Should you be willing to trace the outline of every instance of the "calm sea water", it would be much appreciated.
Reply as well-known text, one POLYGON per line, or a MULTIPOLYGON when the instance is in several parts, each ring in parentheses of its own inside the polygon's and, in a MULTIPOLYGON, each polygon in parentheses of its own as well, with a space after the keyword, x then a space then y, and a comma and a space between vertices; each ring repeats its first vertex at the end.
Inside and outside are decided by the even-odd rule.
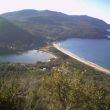
POLYGON ((73 38, 75 39, 71 39, 64 41, 60 42, 59 45, 63 48, 75 54, 80 57, 90 61, 99 65, 105 68, 110 70, 110 40, 102 39, 101 40, 95 39, 83 39, 73 38))
POLYGON ((48 53, 35 50, 30 50, 32 51, 23 52, 25 53, 13 54, 0 54, 0 63, 10 62, 11 63, 35 63, 39 61, 44 62, 48 61, 50 58, 54 58, 52 57, 54 56, 48 53))

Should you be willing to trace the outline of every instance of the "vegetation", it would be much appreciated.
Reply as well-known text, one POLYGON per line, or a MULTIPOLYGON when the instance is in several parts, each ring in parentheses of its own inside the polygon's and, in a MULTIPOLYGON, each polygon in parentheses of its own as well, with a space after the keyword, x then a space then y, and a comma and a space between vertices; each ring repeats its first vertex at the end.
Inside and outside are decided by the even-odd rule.
POLYGON ((97 72, 97 71, 93 73, 89 69, 85 71, 85 67, 81 69, 77 69, 73 63, 68 59, 62 60, 64 59, 58 59, 58 60, 45 63, 38 62, 38 63, 34 65, 12 64, 1 64, 0 67, 0 110, 109 110, 110 108, 110 85, 109 87, 110 76, 105 75, 97 72), (47 69, 42 69, 45 68, 47 69))
POLYGON ((3 14, 1 15, 0 20, 0 51, 1 53, 8 52, 15 52, 27 50, 35 48, 38 48, 43 46, 54 41, 64 40, 64 39, 77 37, 78 38, 106 38, 106 35, 109 33, 105 30, 109 28, 109 25, 103 21, 98 19, 87 16, 72 16, 64 14, 59 12, 55 12, 46 10, 45 11, 27 10, 23 10, 21 11, 14 12, 3 14))
POLYGON ((110 26, 109 25, 103 21, 98 19, 87 16, 74 16, 68 15, 58 12, 50 11, 46 10, 42 11, 30 10, 22 10, 20 11, 8 13, 1 15, 3 17, 7 19, 13 23, 17 25, 30 33, 34 36, 36 37, 36 35, 39 36, 43 36, 41 37, 45 38, 50 41, 66 39, 67 38, 79 37, 82 38, 105 38, 105 36, 107 33, 106 29, 110 26))
MULTIPOLYGON (((9 64, 11 63, 4 64, 0 64, 0 110, 110 110, 110 76, 102 73, 92 68, 82 64, 75 60, 70 58, 66 55, 63 54, 54 48, 50 46, 50 47, 46 49, 58 56, 56 60, 52 59, 51 61, 46 63, 38 62, 35 64, 9 64)), ((25 10, 16 12, 5 14, 0 17, 0 51, 10 51, 8 52, 21 51, 27 49, 42 47, 41 46, 54 41, 59 40, 65 39, 70 37, 93 38, 105 38, 104 36, 107 32, 104 30, 108 28, 108 24, 100 20, 86 16, 71 16, 56 12, 48 11, 41 11, 41 12, 34 10, 25 10)))
POLYGON ((38 35, 36 38, 27 32, 15 25, 11 23, 5 19, 1 17, 0 18, 0 52, 4 52, 8 50, 8 51, 23 50, 29 49, 41 46, 41 42, 43 46, 43 44, 44 40, 40 37, 38 39, 38 35), (39 41, 43 40, 42 41, 42 42, 39 41))

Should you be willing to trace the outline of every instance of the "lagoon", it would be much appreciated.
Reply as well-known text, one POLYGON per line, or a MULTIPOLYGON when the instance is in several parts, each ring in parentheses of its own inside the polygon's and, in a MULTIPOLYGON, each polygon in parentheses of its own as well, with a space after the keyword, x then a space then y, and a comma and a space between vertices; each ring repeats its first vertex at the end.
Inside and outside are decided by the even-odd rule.
POLYGON ((40 51, 36 50, 32 50, 28 51, 19 53, 5 54, 0 54, 0 63, 8 63, 6 62, 13 63, 21 63, 26 64, 24 63, 29 64, 33 64, 39 61, 42 62, 46 62, 50 59, 54 57, 52 54, 40 51))

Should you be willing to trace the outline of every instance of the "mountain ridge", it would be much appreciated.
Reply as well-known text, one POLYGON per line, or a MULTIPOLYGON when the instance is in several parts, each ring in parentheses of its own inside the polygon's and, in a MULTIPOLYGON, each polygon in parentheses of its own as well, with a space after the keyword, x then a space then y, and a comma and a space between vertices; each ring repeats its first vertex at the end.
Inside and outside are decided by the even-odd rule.
MULTIPOLYGON (((40 11, 31 9, 27 9, 19 11, 11 12, 10 12, 0 15, 0 16, 16 26, 27 32, 30 37, 29 39, 31 39, 34 44, 36 39, 37 40, 40 41, 41 46, 44 40, 45 43, 50 42, 52 42, 66 39, 71 38, 97 38, 99 39, 106 38, 105 34, 106 35, 110 34, 106 31, 109 27, 110 29, 110 25, 103 21, 103 20, 95 18, 85 15, 69 15, 59 12, 58 12, 47 10, 40 11), (32 37, 33 36, 35 37, 32 37)), ((4 30, 7 30, 7 27, 5 27, 4 30)), ((23 36, 22 36, 23 38, 25 37, 23 36)))
POLYGON ((47 10, 40 11, 34 10, 30 9, 32 10, 27 9, 29 10, 24 10, 7 13, 0 15, 7 19, 11 22, 16 24, 17 25, 21 27, 32 34, 33 36, 37 35, 37 34, 42 36, 45 38, 52 40, 54 39, 55 40, 63 39, 73 37, 90 38, 105 38, 105 35, 109 33, 105 30, 108 28, 108 24, 102 20, 95 18, 90 17, 86 15, 70 15, 64 14, 60 12, 56 12, 47 10), (50 31, 51 29, 51 33, 50 31))

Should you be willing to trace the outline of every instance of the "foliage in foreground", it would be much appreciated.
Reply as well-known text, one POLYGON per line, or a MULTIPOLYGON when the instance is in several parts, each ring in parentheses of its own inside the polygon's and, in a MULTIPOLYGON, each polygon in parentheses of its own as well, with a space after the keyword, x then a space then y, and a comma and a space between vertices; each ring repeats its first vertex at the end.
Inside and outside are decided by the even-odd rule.
POLYGON ((102 87, 100 83, 95 81, 92 79, 87 79, 87 77, 83 74, 77 70, 76 70, 72 72, 68 71, 68 72, 63 71, 63 69, 58 69, 54 70, 52 69, 47 71, 42 71, 38 68, 30 67, 25 67, 23 70, 22 66, 14 65, 15 66, 10 65, 7 69, 6 65, 7 70, 6 71, 2 70, 3 74, 1 72, 0 77, 0 110, 109 110, 110 108, 110 100, 109 95, 106 90, 102 87), (14 66, 14 72, 13 69, 12 69, 14 66), (19 74, 18 70, 19 71, 21 72, 19 74))
POLYGON ((64 74, 60 72, 56 72, 48 76, 46 76, 45 83, 45 90, 47 90, 50 107, 50 110, 108 110, 110 109, 106 99, 106 92, 98 83, 91 81, 87 80, 81 73, 75 72, 77 73, 72 73, 64 74))

